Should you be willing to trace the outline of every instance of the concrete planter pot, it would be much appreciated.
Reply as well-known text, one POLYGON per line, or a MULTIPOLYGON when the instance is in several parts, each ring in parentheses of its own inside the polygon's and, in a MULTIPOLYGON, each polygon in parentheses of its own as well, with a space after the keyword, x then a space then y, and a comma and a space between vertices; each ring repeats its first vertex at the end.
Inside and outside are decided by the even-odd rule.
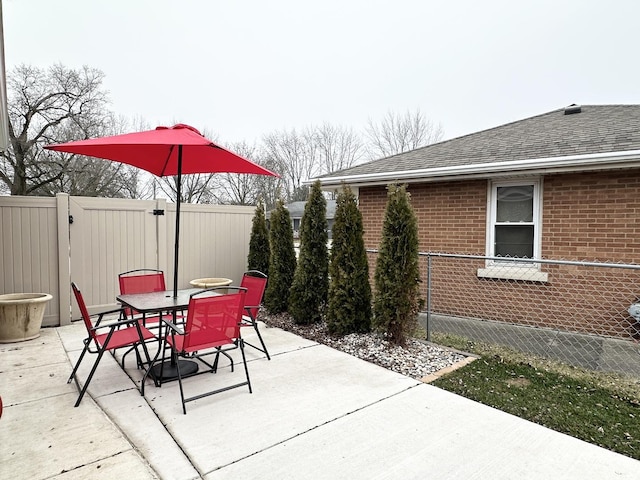
POLYGON ((190 281, 190 284, 195 287, 202 288, 207 288, 225 286, 231 285, 233 281, 227 278, 201 278, 195 279, 190 281))
MULTIPOLYGON (((203 278, 195 279, 190 281, 190 285, 195 287, 202 288, 207 288, 229 286, 234 282, 231 279, 218 277, 213 278, 203 278)), ((220 289, 220 293, 228 293, 228 290, 224 289, 220 289)))
POLYGON ((0 295, 0 343, 7 343, 24 341, 36 338, 40 335, 40 330, 47 302, 53 298, 52 295, 45 293, 14 293, 0 295))

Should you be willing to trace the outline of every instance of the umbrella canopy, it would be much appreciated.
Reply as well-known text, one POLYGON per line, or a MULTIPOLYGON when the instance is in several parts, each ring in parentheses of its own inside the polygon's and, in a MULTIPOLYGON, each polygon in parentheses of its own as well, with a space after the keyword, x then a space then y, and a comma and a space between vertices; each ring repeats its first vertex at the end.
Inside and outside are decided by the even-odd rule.
POLYGON ((158 127, 152 130, 84 140, 45 146, 46 149, 71 153, 117 161, 143 169, 157 176, 170 176, 183 174, 204 173, 245 173, 250 174, 277 175, 255 163, 217 145, 202 135, 194 128, 188 125, 179 124, 172 127, 158 127), (179 146, 182 146, 182 165, 179 169, 179 146))
POLYGON ((116 161, 140 168, 158 176, 178 176, 177 189, 175 250, 174 255, 174 297, 177 295, 181 181, 181 174, 210 173, 228 173, 257 174, 274 176, 278 175, 255 163, 217 145, 205 137, 197 130, 189 125, 178 124, 171 127, 158 127, 152 130, 44 146, 46 149, 89 156, 116 161))

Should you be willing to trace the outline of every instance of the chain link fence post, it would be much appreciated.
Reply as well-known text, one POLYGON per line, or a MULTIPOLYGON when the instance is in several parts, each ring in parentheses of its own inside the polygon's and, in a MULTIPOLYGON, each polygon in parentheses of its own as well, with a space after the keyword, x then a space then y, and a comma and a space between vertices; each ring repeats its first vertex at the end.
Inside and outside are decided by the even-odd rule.
POLYGON ((427 341, 431 341, 431 330, 430 326, 431 314, 431 255, 427 253, 427 297, 426 306, 427 310, 426 321, 426 337, 427 341))

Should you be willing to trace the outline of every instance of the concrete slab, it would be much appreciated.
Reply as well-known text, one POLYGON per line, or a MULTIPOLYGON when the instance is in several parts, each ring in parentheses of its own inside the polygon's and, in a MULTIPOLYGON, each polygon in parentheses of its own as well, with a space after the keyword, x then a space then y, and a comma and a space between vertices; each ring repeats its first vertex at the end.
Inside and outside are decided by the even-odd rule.
MULTIPOLYGON (((310 347, 274 356, 271 361, 254 361, 249 364, 254 394, 249 394, 246 386, 189 403, 186 416, 182 414, 177 382, 168 383, 147 396, 149 403, 175 439, 189 455, 190 459, 202 475, 240 460, 288 439, 294 437, 416 385, 418 381, 393 372, 322 345, 310 347)), ((206 388, 210 389, 239 382, 245 376, 240 366, 232 374, 226 366, 213 375, 203 375, 185 380, 185 392, 187 396, 199 393, 206 388)), ((234 352, 237 359, 240 352, 234 352)))
MULTIPOLYGON (((178 480, 191 480, 200 478, 198 473, 182 450, 164 427, 147 402, 137 391, 129 390, 99 397, 97 402, 111 420, 119 426, 130 442, 136 446, 136 450, 143 456, 160 478, 178 480)), ((136 478, 128 475, 125 478, 136 478)))
POLYGON ((608 451, 431 386, 422 384, 376 403, 260 452, 237 463, 227 465, 205 476, 206 480, 236 479, 294 479, 303 478, 326 479, 420 479, 424 478, 505 479, 539 479, 556 478, 585 480, 610 478, 637 479, 640 471, 640 462, 608 451))
POLYGON ((555 337, 548 342, 548 350, 543 353, 544 356, 593 370, 598 370, 600 359, 602 355, 604 338, 591 336, 567 333, 563 332, 557 332, 555 337))
MULTIPOLYGON (((141 397, 136 387, 142 376, 131 357, 126 374, 110 355, 105 356, 80 408, 73 408, 78 391, 65 381, 82 347, 83 330, 74 326, 55 329, 26 355, 0 348, 0 390, 6 405, 0 424, 0 478, 23 479, 66 478, 174 478, 179 480, 233 478, 427 478, 639 478, 640 462, 547 429, 277 329, 262 329, 274 358, 268 362, 262 353, 247 349, 254 394, 243 387, 189 403, 187 416, 182 414, 177 382, 165 383, 160 389, 148 384, 147 397, 141 397), (70 347, 69 362, 57 362, 62 344, 70 347), (35 366, 25 365, 21 359, 34 356, 35 366), (40 358, 55 359, 51 365, 40 358)), ((188 394, 244 378, 241 365, 232 373, 224 360, 217 374, 196 376, 184 382, 188 394)), ((80 369, 84 379, 95 357, 91 355, 80 369)), ((255 334, 247 328, 246 338, 255 334)))
POLYGON ((82 322, 74 322, 73 324, 60 328, 56 329, 57 332, 64 348, 67 352, 79 350, 81 351, 84 346, 83 341, 87 336, 87 331, 82 322))
MULTIPOLYGON (((276 327, 270 327, 259 321, 259 329, 271 357, 315 345, 318 343, 300 337, 276 327)), ((242 331, 242 337, 249 343, 260 346, 260 343, 255 331, 252 327, 245 327, 242 331)), ((265 354, 249 346, 246 350, 247 361, 267 358, 265 354)))
POLYGON ((49 365, 55 363, 67 363, 68 359, 64 349, 61 344, 55 329, 42 329, 40 337, 27 341, 4 344, 0 344, 0 352, 3 360, 0 366, 0 372, 10 369, 30 368, 40 366, 49 365))
MULTIPOLYGON (((493 321, 483 321, 478 319, 455 317, 433 314, 431 318, 431 327, 433 331, 455 334, 491 344, 497 343, 529 353, 565 362, 580 367, 596 370, 615 372, 637 376, 640 372, 640 348, 637 342, 626 340, 560 331, 551 329, 530 327, 518 325, 511 325, 493 321)), ((426 314, 420 314, 419 318, 422 325, 426 326, 426 314)))
MULTIPOLYGON (((132 390, 136 390, 136 386, 131 380, 127 373, 118 364, 119 360, 115 358, 109 353, 105 353, 102 358, 92 379, 87 392, 86 397, 88 395, 95 399, 105 395, 109 395, 119 391, 132 390)), ((77 378, 80 386, 82 388, 96 359, 97 355, 87 353, 77 371, 77 378)), ((80 355, 80 351, 75 350, 68 353, 71 364, 69 374, 71 373, 71 369, 80 355)), ((127 359, 129 364, 135 372, 135 354, 131 353, 127 359)))
POLYGON ((118 454, 75 469, 50 478, 54 480, 85 480, 87 479, 96 480, 130 479, 141 480, 156 480, 160 478, 144 463, 136 452, 132 451, 126 451, 118 454))
POLYGON ((614 339, 605 339, 603 343, 603 351, 600 360, 600 369, 604 371, 624 371, 636 377, 640 377, 640 343, 636 342, 627 342, 614 339))
POLYGON ((57 363, 30 368, 10 369, 0 373, 0 390, 5 407, 21 404, 44 398, 78 393, 74 383, 68 385, 66 382, 71 370, 67 359, 62 363, 57 363))
POLYGON ((0 443, 0 462, 3 478, 20 479, 43 479, 90 464, 103 460, 115 455, 132 450, 132 446, 122 436, 120 432, 96 405, 89 398, 78 408, 72 408, 76 392, 39 399, 10 406, 3 411, 0 427, 3 439, 0 443))

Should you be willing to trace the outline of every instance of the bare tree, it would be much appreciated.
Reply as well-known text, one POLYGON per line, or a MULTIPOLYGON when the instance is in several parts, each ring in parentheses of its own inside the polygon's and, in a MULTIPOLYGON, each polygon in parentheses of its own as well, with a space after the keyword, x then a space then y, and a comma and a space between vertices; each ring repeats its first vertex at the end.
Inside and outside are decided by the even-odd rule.
MULTIPOLYGON (((275 209, 278 199, 282 198, 283 194, 286 190, 286 184, 283 177, 278 177, 258 175, 255 180, 257 184, 258 198, 262 200, 267 210, 275 209)), ((279 167, 274 160, 260 153, 256 162, 269 170, 280 175, 279 167)))
MULTIPOLYGON (((182 203, 205 203, 204 200, 209 194, 213 182, 214 174, 188 174, 181 177, 182 181, 181 186, 181 198, 178 200, 182 203)), ((155 179, 159 189, 168 199, 174 202, 178 202, 177 195, 177 188, 178 176, 168 176, 155 179)))
MULTIPOLYGON (((205 200, 206 203, 213 203, 239 205, 256 205, 259 195, 258 175, 229 173, 215 174, 210 191, 205 200)), ((229 150, 245 158, 258 163, 257 158, 258 151, 255 144, 251 145, 243 141, 234 143, 228 146, 229 150)))
POLYGON ((426 118, 420 110, 416 108, 415 112, 408 111, 403 115, 389 111, 380 122, 369 121, 365 131, 370 144, 368 149, 371 158, 387 157, 438 142, 443 138, 444 130, 440 124, 435 124, 426 118))
POLYGON ((112 113, 107 109, 107 94, 102 88, 103 72, 86 66, 76 71, 58 64, 46 69, 23 65, 16 67, 7 77, 10 148, 0 155, 0 180, 4 189, 13 195, 51 195, 69 188, 71 192, 80 191, 87 195, 97 195, 122 196, 123 186, 120 182, 132 180, 122 173, 127 170, 111 161, 97 169, 95 159, 43 150, 43 145, 87 138, 107 134, 113 125, 112 113))
POLYGON ((325 123, 321 126, 316 128, 314 132, 314 136, 321 165, 322 173, 327 173, 351 167, 357 163, 363 158, 364 152, 364 146, 359 135, 350 128, 338 127, 325 123))
MULTIPOLYGON (((60 152, 48 152, 51 159, 58 157, 61 163, 67 162, 67 168, 61 169, 61 173, 51 182, 40 187, 37 191, 38 195, 52 196, 59 192, 64 192, 71 195, 128 198, 144 198, 146 185, 145 175, 142 170, 122 163, 60 152)), ((127 118, 111 116, 105 122, 105 129, 102 135, 115 135, 132 131, 130 127, 131 123, 127 118)))
MULTIPOLYGON (((38 188, 32 193, 43 196, 53 196, 57 193, 64 192, 71 195, 119 198, 140 198, 139 184, 140 172, 133 168, 120 163, 99 159, 72 155, 67 164, 68 168, 61 169, 60 174, 50 182, 38 188)), ((57 152, 50 157, 63 157, 62 152, 57 152)), ((61 163, 68 162, 64 159, 61 163)))
MULTIPOLYGON (((256 205, 261 199, 269 210, 274 207, 283 190, 283 178, 262 175, 226 173, 216 175, 210 192, 203 200, 204 203, 213 203, 239 205, 256 205)), ((235 153, 256 163, 276 173, 279 167, 265 155, 264 150, 253 144, 243 141, 224 146, 235 153)))
POLYGON ((309 188, 302 183, 315 176, 320 170, 318 158, 317 143, 312 129, 308 128, 299 133, 294 128, 290 131, 280 131, 266 135, 263 139, 265 151, 265 160, 277 166, 274 170, 282 175, 287 190, 283 193, 288 201, 307 200, 309 188))

